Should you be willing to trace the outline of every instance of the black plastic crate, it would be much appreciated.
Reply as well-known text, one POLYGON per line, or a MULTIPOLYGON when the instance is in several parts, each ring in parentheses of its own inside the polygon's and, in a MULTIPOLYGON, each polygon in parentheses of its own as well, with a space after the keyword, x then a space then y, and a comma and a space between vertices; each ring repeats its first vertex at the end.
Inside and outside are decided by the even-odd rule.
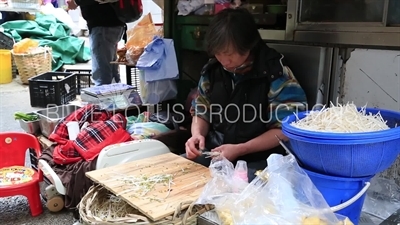
POLYGON ((10 50, 13 49, 14 42, 13 38, 12 38, 4 33, 0 31, 0 49, 6 49, 10 50))
POLYGON ((75 73, 65 72, 48 72, 43 74, 33 77, 29 79, 29 83, 30 101, 32 107, 46 107, 49 105, 62 105, 67 104, 71 101, 76 100, 76 89, 77 91, 76 77, 75 73))
POLYGON ((126 66, 126 82, 127 84, 132 86, 136 88, 139 94, 140 94, 140 87, 139 70, 134 66, 126 66))
MULTIPOLYGON (((0 49, 4 49, 11 50, 13 49, 14 41, 14 39, 0 31, 0 49)), ((14 61, 14 57, 12 57, 12 75, 14 79, 18 73, 16 65, 14 61)))
POLYGON ((94 84, 91 79, 92 74, 90 69, 66 69, 65 72, 75 73, 76 74, 77 88, 77 94, 80 95, 80 91, 85 88, 87 88, 93 86, 94 86, 94 84))

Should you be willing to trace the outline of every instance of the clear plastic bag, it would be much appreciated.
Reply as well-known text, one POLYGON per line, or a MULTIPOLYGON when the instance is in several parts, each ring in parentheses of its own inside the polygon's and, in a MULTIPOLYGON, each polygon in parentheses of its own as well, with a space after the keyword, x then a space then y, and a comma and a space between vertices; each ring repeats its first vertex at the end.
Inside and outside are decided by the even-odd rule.
POLYGON ((363 207, 363 211, 376 217, 382 220, 384 220, 388 218, 400 208, 400 187, 392 180, 380 177, 374 177, 371 181, 371 185, 367 192, 367 196, 364 203, 363 207))
POLYGON ((241 194, 235 203, 231 211, 235 224, 267 224, 281 224, 309 224, 311 220, 314 224, 322 224, 314 222, 319 221, 328 224, 335 224, 339 222, 335 215, 331 210, 321 194, 316 188, 308 176, 298 165, 293 155, 285 156, 274 154, 268 158, 268 166, 257 178, 253 180, 241 194))
POLYGON ((232 178, 233 168, 226 159, 211 164, 210 168, 213 178, 205 187, 198 201, 199 204, 213 204, 222 225, 234 225, 238 224, 242 225, 269 224, 273 225, 288 224, 315 225, 352 225, 351 221, 341 216, 335 215, 308 176, 298 165, 294 157, 290 155, 288 156, 273 154, 268 159, 268 167, 263 171, 249 184, 240 192, 234 192, 238 189, 237 182, 232 178), (217 173, 214 171, 221 171, 217 173))
POLYGON ((143 104, 157 104, 163 101, 170 100, 176 98, 177 92, 178 92, 175 80, 163 80, 150 82, 146 82, 145 79, 145 71, 141 70, 139 72, 140 87, 139 87, 141 99, 143 104))
POLYGON ((196 204, 209 205, 214 205, 219 218, 219 223, 223 225, 227 224, 222 221, 232 221, 232 217, 230 212, 230 208, 241 191, 247 187, 248 183, 238 177, 234 176, 234 167, 232 163, 227 159, 222 157, 213 158, 209 167, 212 178, 206 185, 203 190, 196 204))
POLYGON ((20 41, 14 44, 13 49, 13 53, 18 54, 26 54, 32 51, 33 50, 37 49, 39 45, 39 42, 35 40, 33 40, 29 38, 25 38, 20 41))
POLYGON ((246 187, 248 183, 243 181, 244 180, 239 179, 234 176, 234 167, 232 163, 227 159, 222 157, 213 158, 209 167, 212 178, 206 185, 203 190, 198 200, 197 199, 197 204, 211 204, 216 205, 220 202, 225 201, 225 198, 228 194, 237 193, 242 190, 246 187))

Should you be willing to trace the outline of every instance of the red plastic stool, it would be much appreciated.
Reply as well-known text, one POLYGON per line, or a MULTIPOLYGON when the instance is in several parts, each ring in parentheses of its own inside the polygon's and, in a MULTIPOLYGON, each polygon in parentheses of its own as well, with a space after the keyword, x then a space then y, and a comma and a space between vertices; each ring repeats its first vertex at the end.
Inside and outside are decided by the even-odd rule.
POLYGON ((43 176, 41 171, 37 172, 30 168, 24 167, 25 163, 25 157, 27 149, 34 149, 36 153, 37 157, 39 157, 41 153, 41 147, 36 137, 28 133, 10 132, 0 132, 0 197, 6 197, 20 195, 27 197, 29 204, 32 216, 37 216, 41 214, 43 210, 40 194, 39 182, 43 181, 43 176))

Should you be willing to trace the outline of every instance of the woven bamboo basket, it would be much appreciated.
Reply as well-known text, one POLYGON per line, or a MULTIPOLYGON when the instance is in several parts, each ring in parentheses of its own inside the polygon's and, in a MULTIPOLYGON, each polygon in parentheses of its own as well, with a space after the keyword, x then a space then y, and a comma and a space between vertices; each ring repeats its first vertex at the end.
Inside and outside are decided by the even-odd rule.
POLYGON ((101 185, 93 185, 79 203, 78 208, 82 222, 93 225, 111 225, 116 224, 139 225, 197 225, 197 219, 199 215, 213 209, 213 206, 209 205, 196 205, 192 202, 184 202, 179 205, 172 216, 170 216, 158 221, 151 221, 136 209, 131 206, 123 200, 116 197, 101 185), (100 213, 102 212, 107 212, 107 215, 100 213), (183 209, 188 206, 187 210, 183 209))
POLYGON ((23 54, 16 54, 11 51, 17 67, 21 82, 24 84, 29 84, 28 79, 37 75, 52 71, 52 49, 48 47, 41 47, 29 53, 23 54))

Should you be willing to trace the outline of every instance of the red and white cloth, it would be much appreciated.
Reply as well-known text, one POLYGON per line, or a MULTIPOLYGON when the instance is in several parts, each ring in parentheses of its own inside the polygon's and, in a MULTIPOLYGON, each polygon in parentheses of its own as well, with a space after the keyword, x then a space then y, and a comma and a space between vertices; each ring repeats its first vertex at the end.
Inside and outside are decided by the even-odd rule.
POLYGON ((104 110, 100 110, 98 106, 90 104, 77 110, 66 117, 57 124, 53 133, 49 137, 50 140, 57 143, 53 153, 53 159, 56 164, 62 164, 62 165, 74 163, 81 160, 90 161, 97 157, 103 148, 109 145, 125 142, 132 140, 128 132, 125 130, 127 121, 125 117, 121 114, 112 115, 104 110), (71 121, 78 121, 80 128, 86 121, 91 124, 82 130, 74 141, 68 139, 67 123, 71 121))

